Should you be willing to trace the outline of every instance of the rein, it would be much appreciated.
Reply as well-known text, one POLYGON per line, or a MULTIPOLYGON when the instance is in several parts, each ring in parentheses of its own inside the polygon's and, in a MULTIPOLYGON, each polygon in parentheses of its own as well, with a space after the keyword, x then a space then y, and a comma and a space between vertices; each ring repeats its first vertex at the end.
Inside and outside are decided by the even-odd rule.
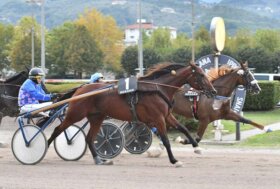
MULTIPOLYGON (((177 87, 172 85, 165 84, 152 82, 144 81, 139 81, 138 79, 138 82, 147 84, 156 85, 162 86, 165 87, 174 88, 178 90, 182 90, 182 88, 181 87, 177 87)), ((189 78, 191 78, 192 74, 190 74, 186 80, 187 80, 188 82, 189 78)))
POLYGON ((3 86, 7 85, 12 86, 21 87, 21 85, 12 84, 4 83, 0 83, 0 85, 5 85, 3 86))
POLYGON ((139 83, 143 83, 147 84, 156 85, 167 87, 178 89, 181 89, 181 87, 178 87, 170 85, 158 83, 152 82, 142 81, 138 81, 139 83))

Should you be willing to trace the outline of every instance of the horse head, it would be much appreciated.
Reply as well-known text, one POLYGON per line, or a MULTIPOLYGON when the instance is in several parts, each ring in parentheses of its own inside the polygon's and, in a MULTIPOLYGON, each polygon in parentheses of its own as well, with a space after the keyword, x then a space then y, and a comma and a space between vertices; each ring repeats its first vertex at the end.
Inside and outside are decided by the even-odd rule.
POLYGON ((197 65, 191 62, 190 64, 192 71, 192 76, 195 76, 190 78, 188 81, 189 84, 194 88, 198 90, 200 90, 208 97, 212 97, 216 95, 217 93, 217 92, 210 81, 209 80, 206 75, 202 68, 201 68, 197 65))
POLYGON ((242 76, 242 83, 244 87, 245 87, 247 91, 253 94, 259 94, 261 90, 261 89, 258 84, 258 82, 255 78, 253 74, 248 67, 248 63, 246 61, 243 65, 243 63, 240 63, 242 69, 238 70, 238 72, 237 73, 242 76))
POLYGON ((23 84, 23 83, 28 77, 28 71, 20 71, 22 72, 18 73, 15 75, 11 77, 6 79, 4 82, 5 83, 11 84, 15 84, 19 85, 23 84))

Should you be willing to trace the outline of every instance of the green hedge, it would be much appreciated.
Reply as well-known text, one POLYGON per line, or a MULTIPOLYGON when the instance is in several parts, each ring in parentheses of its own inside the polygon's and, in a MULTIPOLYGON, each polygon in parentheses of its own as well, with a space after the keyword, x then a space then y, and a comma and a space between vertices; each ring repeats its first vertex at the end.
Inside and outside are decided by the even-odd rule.
POLYGON ((261 90, 260 94, 256 95, 254 95, 247 93, 245 103, 243 110, 270 110, 274 108, 276 104, 280 101, 280 82, 277 81, 273 82, 263 81, 258 83, 261 88, 261 90))

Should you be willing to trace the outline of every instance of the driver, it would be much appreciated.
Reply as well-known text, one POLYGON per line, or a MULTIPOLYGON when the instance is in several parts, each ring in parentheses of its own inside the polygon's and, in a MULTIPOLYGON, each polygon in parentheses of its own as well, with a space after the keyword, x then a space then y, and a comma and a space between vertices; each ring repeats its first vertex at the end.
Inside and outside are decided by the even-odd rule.
POLYGON ((51 100, 56 98, 59 96, 56 94, 46 94, 42 87, 42 80, 45 75, 44 71, 40 68, 35 67, 30 70, 29 75, 29 79, 28 79, 24 82, 20 88, 18 98, 18 104, 20 108, 20 112, 22 113, 27 112, 47 106, 51 104, 52 104, 51 100), (41 104, 40 101, 44 101, 41 104))
POLYGON ((94 73, 92 76, 91 74, 90 83, 97 83, 102 81, 103 79, 104 81, 104 77, 102 73, 94 73))

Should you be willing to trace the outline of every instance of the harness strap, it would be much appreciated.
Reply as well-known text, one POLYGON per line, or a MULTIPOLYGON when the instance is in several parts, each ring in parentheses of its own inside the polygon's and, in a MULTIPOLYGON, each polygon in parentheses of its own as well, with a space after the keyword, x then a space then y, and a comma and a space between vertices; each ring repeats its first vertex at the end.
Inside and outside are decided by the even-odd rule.
POLYGON ((193 117, 197 120, 199 120, 197 112, 198 110, 198 100, 197 96, 194 96, 193 99, 193 104, 192 109, 193 117))
POLYGON ((126 95, 126 97, 130 106, 130 109, 132 113, 133 117, 133 121, 138 122, 139 119, 138 118, 135 106, 138 102, 138 93, 136 92, 134 93, 130 93, 126 95))
POLYGON ((169 109, 173 108, 174 104, 175 101, 173 100, 171 101, 167 98, 169 97, 167 97, 160 91, 156 91, 159 95, 168 105, 169 109))

